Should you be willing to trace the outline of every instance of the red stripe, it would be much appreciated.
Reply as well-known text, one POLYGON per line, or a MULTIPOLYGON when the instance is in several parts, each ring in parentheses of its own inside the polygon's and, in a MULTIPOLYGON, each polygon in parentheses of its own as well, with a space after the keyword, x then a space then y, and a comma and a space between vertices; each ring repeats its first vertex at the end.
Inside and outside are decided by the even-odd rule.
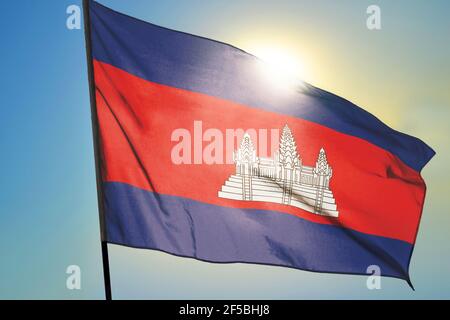
POLYGON ((404 164, 392 154, 362 139, 347 135, 305 120, 248 107, 210 96, 157 84, 138 78, 110 65, 94 61, 103 163, 103 177, 105 181, 127 183, 143 189, 150 190, 163 194, 185 197, 204 202, 228 207, 266 209, 294 215, 317 223, 335 224, 362 232, 406 241, 410 243, 414 242, 423 204, 425 185, 419 174, 404 164), (225 180, 235 171, 234 165, 221 164, 205 165, 174 165, 171 160, 171 150, 176 143, 171 141, 171 133, 178 128, 188 128, 193 136, 193 121, 203 120, 203 129, 216 128, 224 132, 228 128, 281 128, 287 123, 294 134, 299 152, 305 165, 314 166, 320 148, 324 147, 333 172, 331 186, 339 211, 339 219, 334 219, 312 214, 297 208, 273 203, 235 201, 216 197, 225 180))

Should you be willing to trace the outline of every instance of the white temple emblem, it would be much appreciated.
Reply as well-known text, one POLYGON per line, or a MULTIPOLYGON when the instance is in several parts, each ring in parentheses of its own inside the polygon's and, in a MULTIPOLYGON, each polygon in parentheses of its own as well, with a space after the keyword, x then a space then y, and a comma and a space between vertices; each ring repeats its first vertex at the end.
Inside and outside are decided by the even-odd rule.
POLYGON ((332 176, 332 170, 327 161, 325 150, 321 147, 315 167, 304 166, 297 150, 296 143, 287 124, 283 129, 279 148, 272 158, 257 157, 253 144, 249 135, 245 134, 237 151, 232 154, 236 167, 236 173, 230 176, 218 193, 218 197, 236 200, 247 201, 257 201, 278 203, 297 207, 312 213, 333 217, 338 217, 337 207, 332 192, 329 187, 329 183, 332 176))

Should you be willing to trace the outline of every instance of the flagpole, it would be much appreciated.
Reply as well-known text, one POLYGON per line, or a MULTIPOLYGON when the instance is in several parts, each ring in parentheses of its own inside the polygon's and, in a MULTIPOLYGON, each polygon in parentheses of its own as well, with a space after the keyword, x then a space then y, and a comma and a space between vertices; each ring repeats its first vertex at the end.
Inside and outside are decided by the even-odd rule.
POLYGON ((105 294, 106 301, 112 299, 110 275, 108 249, 105 224, 104 219, 105 215, 103 197, 103 193, 101 169, 101 163, 99 145, 99 134, 95 86, 92 51, 91 46, 91 30, 89 4, 90 0, 83 0, 83 11, 85 34, 86 50, 90 98, 92 128, 93 134, 94 152, 96 175, 97 194, 99 214, 101 240, 101 244, 103 267, 105 294))

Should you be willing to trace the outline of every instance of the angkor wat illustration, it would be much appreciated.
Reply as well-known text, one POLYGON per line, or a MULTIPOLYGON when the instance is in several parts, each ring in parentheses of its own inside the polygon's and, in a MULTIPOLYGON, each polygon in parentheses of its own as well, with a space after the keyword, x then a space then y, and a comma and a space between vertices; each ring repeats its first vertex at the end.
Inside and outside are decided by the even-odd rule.
POLYGON ((294 206, 312 213, 333 217, 338 217, 337 206, 329 185, 332 174, 332 169, 328 163, 325 151, 322 147, 319 152, 315 167, 304 166, 297 151, 297 147, 290 128, 286 125, 283 129, 280 141, 280 147, 271 158, 257 157, 255 148, 249 135, 245 134, 238 150, 234 152, 233 157, 236 167, 236 172, 227 180, 218 193, 218 197, 236 200, 270 202, 294 206))

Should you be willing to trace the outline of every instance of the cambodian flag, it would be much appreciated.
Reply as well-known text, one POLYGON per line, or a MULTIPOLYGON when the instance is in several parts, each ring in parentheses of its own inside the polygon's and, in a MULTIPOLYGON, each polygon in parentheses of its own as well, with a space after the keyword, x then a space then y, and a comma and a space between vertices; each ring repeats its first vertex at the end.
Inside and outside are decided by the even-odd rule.
POLYGON ((241 262, 282 266, 319 272, 365 274, 369 266, 378 265, 382 275, 409 280, 408 270, 423 207, 426 187, 420 172, 435 152, 420 140, 389 128, 378 119, 349 101, 300 81, 280 81, 266 72, 265 64, 255 57, 230 45, 153 25, 116 12, 92 1, 89 6, 93 71, 96 97, 96 117, 101 175, 100 193, 104 212, 104 241, 126 246, 159 250, 180 256, 221 263, 241 262))

